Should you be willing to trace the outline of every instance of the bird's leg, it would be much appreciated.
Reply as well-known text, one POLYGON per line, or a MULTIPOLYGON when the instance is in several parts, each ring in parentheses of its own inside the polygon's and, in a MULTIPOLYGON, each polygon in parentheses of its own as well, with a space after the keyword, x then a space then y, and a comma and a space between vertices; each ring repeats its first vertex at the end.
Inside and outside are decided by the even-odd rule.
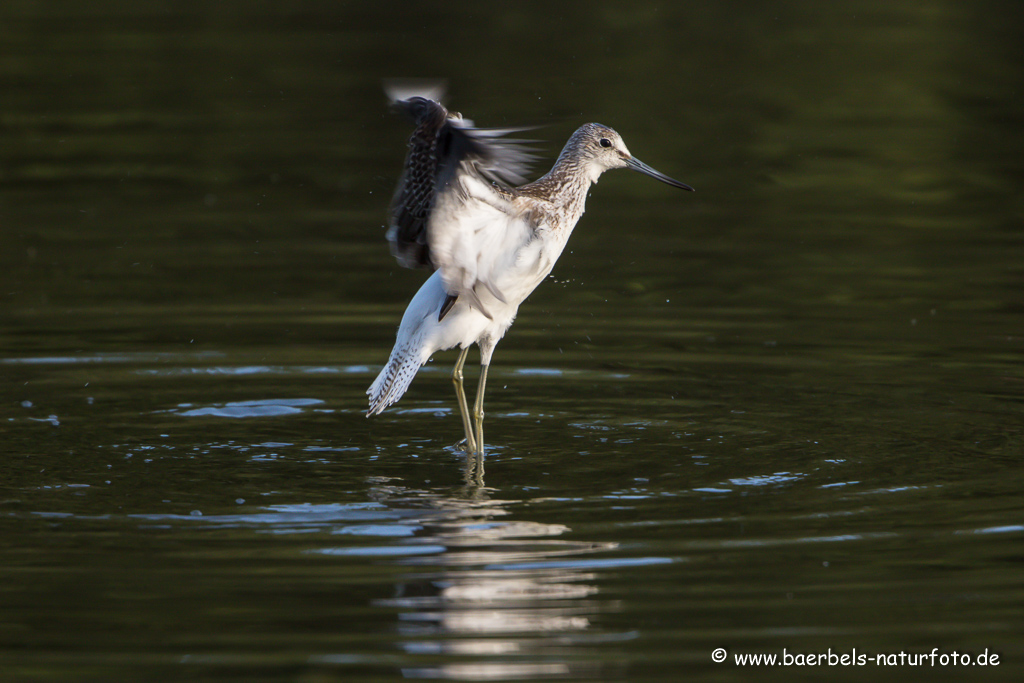
POLYGON ((457 399, 466 437, 465 439, 467 452, 472 453, 476 453, 476 444, 473 430, 471 426, 467 401, 463 384, 463 369, 469 350, 468 346, 461 351, 453 370, 452 378, 456 393, 457 399))
POLYGON ((483 428, 484 412, 483 408, 486 379, 489 365, 481 365, 478 389, 473 413, 475 421, 476 432, 475 436, 478 454, 482 457, 484 453, 483 428))

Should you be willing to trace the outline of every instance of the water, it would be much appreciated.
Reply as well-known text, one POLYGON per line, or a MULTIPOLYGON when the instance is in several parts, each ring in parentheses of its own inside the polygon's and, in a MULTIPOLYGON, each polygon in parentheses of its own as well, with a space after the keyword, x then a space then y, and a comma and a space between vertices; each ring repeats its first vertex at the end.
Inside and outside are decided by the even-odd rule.
POLYGON ((791 1, 761 8, 735 4, 577 3, 559 17, 532 5, 490 10, 456 4, 428 14, 391 6, 159 5, 101 2, 75 10, 14 1, 0 9, 2 108, 0 115, 0 378, 0 663, 5 681, 84 680, 332 681, 431 678, 454 680, 734 680, 809 672, 846 680, 964 677, 963 665, 739 667, 735 654, 999 654, 1000 662, 967 673, 978 680, 1019 680, 1023 668, 1024 406, 1021 37, 1011 3, 865 2, 837 7, 791 1), (403 153, 405 124, 387 115, 379 79, 399 75, 447 76, 452 106, 484 125, 538 124, 549 155, 586 119, 615 126, 638 157, 699 190, 685 195, 625 171, 604 176, 554 276, 533 295, 496 353, 489 384, 485 486, 476 486, 453 443, 462 435, 448 374, 455 354, 438 355, 395 408, 367 421, 363 392, 386 357, 403 307, 425 275, 396 267, 380 230, 403 153))

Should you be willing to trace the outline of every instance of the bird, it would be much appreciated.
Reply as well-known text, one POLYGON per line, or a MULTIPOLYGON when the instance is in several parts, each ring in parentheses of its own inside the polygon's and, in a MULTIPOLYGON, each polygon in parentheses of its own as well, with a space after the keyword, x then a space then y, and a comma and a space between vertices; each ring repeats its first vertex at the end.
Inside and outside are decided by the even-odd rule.
POLYGON ((694 188, 660 173, 632 155, 616 130, 597 123, 585 123, 571 135, 550 171, 532 183, 525 180, 535 156, 525 140, 509 136, 526 128, 481 128, 441 104, 441 87, 396 87, 389 90, 392 108, 406 115, 414 125, 401 178, 392 201, 386 238, 400 266, 434 270, 406 307, 389 360, 366 392, 369 398, 367 417, 379 414, 401 398, 419 370, 436 352, 460 347, 452 376, 465 437, 460 443, 470 455, 484 456, 484 397, 488 371, 496 345, 510 328, 521 304, 550 273, 584 211, 588 192, 606 170, 628 168, 685 191, 694 188), (475 401, 470 414, 463 382, 463 368, 472 345, 479 347, 480 371, 475 401))

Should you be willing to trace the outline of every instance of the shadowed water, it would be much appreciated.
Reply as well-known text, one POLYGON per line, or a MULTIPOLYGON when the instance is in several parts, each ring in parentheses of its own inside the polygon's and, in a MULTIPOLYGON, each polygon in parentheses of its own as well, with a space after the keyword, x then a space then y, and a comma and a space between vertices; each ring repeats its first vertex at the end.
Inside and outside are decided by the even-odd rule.
MULTIPOLYGON (((96 3, 63 9, 15 1, 0 8, 0 245, 0 668, 3 681, 209 680, 214 681, 779 679, 802 673, 846 680, 944 679, 1018 680, 1023 669, 1024 407, 1021 37, 1008 3, 706 4, 569 3, 561 17, 528 5, 484 10, 459 4, 423 13, 396 6, 96 3), (427 273, 400 269, 389 255, 381 227, 403 156, 407 125, 387 114, 382 77, 447 76, 450 105, 483 126, 536 125, 549 164, 572 129, 590 119, 615 127, 637 157, 698 189, 690 196, 628 172, 604 175, 565 253, 497 349, 489 377, 483 470, 453 446, 463 436, 449 375, 455 352, 437 354, 399 404, 368 421, 364 391, 386 359, 404 307, 427 273), (747 653, 932 653, 998 654, 998 665, 740 667, 732 657, 747 653), (518 55, 515 74, 494 80, 492 55, 518 55)), ((467 386, 476 386, 475 352, 467 365, 467 386)))

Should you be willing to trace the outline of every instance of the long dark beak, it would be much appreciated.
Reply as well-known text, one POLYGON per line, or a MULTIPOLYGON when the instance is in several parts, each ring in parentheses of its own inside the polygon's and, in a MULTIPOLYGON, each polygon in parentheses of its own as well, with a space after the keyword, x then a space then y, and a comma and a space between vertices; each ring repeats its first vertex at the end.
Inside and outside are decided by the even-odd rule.
POLYGON ((657 171, 634 157, 630 157, 625 160, 628 168, 642 173, 658 180, 671 186, 690 191, 694 191, 694 188, 671 178, 657 171))

